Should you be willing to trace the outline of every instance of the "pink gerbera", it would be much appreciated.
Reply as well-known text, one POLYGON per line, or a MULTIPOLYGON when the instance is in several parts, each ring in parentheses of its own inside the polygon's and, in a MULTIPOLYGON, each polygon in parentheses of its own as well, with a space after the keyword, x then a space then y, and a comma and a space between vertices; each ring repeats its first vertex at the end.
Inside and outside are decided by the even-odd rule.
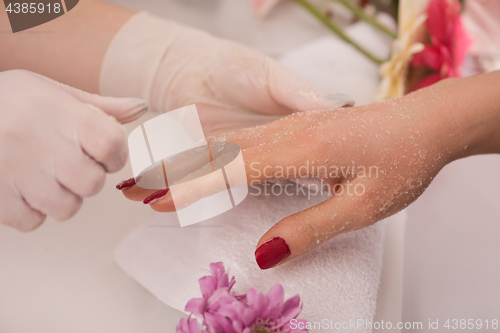
POLYGON ((461 73, 460 69, 465 59, 466 54, 472 42, 471 38, 467 34, 464 29, 460 15, 461 5, 458 0, 431 0, 428 6, 427 15, 426 26, 430 39, 430 44, 426 45, 423 51, 415 55, 412 61, 412 65, 419 67, 427 67, 433 70, 433 73, 425 77, 415 86, 414 90, 419 89, 432 84, 442 79, 452 77, 460 77, 461 73))

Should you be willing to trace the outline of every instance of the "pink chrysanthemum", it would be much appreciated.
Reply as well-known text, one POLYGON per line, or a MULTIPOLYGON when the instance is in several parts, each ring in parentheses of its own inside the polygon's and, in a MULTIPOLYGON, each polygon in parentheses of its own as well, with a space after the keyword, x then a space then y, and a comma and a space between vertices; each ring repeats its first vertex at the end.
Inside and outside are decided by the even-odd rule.
MULTIPOLYGON (((272 333, 276 332, 285 333, 294 333, 307 332, 306 329, 291 328, 290 321, 297 318, 302 309, 299 296, 297 295, 284 302, 284 291, 281 285, 277 284, 265 295, 255 289, 249 289, 246 295, 246 302, 225 299, 221 299, 222 303, 219 307, 217 313, 205 316, 206 323, 208 327, 213 327, 215 332, 238 333, 272 333)), ((301 321, 302 325, 292 325, 295 326, 305 327, 306 320, 297 320, 297 324, 301 321)))
POLYGON ((208 332, 208 331, 200 329, 200 328, 196 320, 191 318, 191 315, 190 317, 181 319, 179 325, 177 326, 176 333, 203 333, 208 332))
POLYGON ((190 300, 186 305, 185 310, 195 315, 203 315, 216 300, 223 296, 229 295, 230 292, 235 283, 234 275, 230 280, 228 275, 225 271, 224 265, 220 262, 210 264, 211 275, 200 278, 199 281, 200 289, 202 294, 202 298, 195 298, 190 300))
POLYGON ((461 73, 460 69, 465 59, 467 51, 471 45, 472 41, 468 34, 465 32, 460 15, 461 6, 458 0, 431 0, 428 6, 427 14, 426 27, 430 37, 430 44, 426 45, 423 51, 415 55, 412 61, 412 65, 419 67, 428 67, 435 72, 425 77, 415 86, 414 90, 428 86, 444 78, 456 77, 460 77, 461 73))
POLYGON ((298 294, 284 302, 284 288, 277 284, 265 295, 255 289, 249 289, 245 295, 236 295, 230 291, 235 282, 233 276, 230 280, 221 263, 210 264, 212 275, 203 277, 199 281, 203 297, 190 300, 185 309, 203 319, 204 329, 200 328, 195 320, 190 317, 187 319, 183 318, 177 328, 177 333, 283 333, 299 333, 308 332, 308 329, 300 329, 295 327, 305 327, 306 321, 297 318, 302 308, 298 294), (290 323, 292 319, 296 320, 293 329, 290 323))

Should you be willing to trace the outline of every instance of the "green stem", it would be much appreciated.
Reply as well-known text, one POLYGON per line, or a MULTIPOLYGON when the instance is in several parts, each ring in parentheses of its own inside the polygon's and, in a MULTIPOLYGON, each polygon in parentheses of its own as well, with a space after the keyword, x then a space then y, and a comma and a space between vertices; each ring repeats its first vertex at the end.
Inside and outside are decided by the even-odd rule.
POLYGON ((335 33, 336 33, 339 38, 350 44, 369 59, 378 64, 383 64, 384 60, 378 58, 372 54, 367 50, 356 42, 346 34, 341 27, 331 20, 323 13, 317 8, 307 0, 293 0, 296 2, 307 10, 335 33))
POLYGON ((368 14, 364 10, 347 0, 331 0, 338 2, 352 12, 361 19, 367 23, 378 29, 393 39, 397 39, 397 34, 381 24, 376 18, 368 14))

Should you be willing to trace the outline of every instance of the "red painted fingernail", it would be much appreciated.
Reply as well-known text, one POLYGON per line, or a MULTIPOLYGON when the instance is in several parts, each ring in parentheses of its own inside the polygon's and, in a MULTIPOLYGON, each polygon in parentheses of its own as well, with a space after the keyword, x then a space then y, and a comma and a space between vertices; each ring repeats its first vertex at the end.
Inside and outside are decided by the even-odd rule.
POLYGON ((116 185, 116 189, 121 190, 134 186, 136 184, 136 180, 135 178, 131 178, 126 180, 125 180, 116 185))
POLYGON ((169 188, 161 190, 160 190, 152 194, 145 199, 144 199, 143 203, 146 204, 150 204, 155 202, 159 199, 163 197, 169 192, 169 188))
POLYGON ((255 252, 255 256, 257 263, 262 270, 268 269, 275 266, 281 262, 291 254, 288 244, 281 238, 277 237, 261 245, 255 252))

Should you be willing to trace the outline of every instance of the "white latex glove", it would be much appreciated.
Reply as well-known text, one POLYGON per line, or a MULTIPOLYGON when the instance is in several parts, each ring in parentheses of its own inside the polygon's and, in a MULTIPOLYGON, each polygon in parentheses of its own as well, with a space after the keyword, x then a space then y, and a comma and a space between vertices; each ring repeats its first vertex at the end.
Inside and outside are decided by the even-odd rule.
POLYGON ((295 112, 336 108, 354 104, 350 98, 341 94, 328 94, 302 80, 285 67, 272 59, 244 46, 165 20, 159 19, 145 13, 139 13, 132 17, 121 29, 114 38, 107 51, 102 68, 100 82, 100 92, 104 95, 121 97, 130 96, 142 98, 149 102, 152 109, 163 113, 187 105, 196 104, 203 127, 205 135, 212 135, 265 123, 295 112))
POLYGON ((122 168, 128 156, 126 134, 119 122, 125 123, 136 119, 147 110, 147 105, 144 101, 133 98, 118 99, 90 94, 27 71, 15 70, 0 73, 0 223, 6 224, 22 231, 29 231, 38 227, 48 215, 58 220, 65 220, 76 214, 82 203, 82 198, 94 195, 103 187, 106 172, 115 172, 122 168))

